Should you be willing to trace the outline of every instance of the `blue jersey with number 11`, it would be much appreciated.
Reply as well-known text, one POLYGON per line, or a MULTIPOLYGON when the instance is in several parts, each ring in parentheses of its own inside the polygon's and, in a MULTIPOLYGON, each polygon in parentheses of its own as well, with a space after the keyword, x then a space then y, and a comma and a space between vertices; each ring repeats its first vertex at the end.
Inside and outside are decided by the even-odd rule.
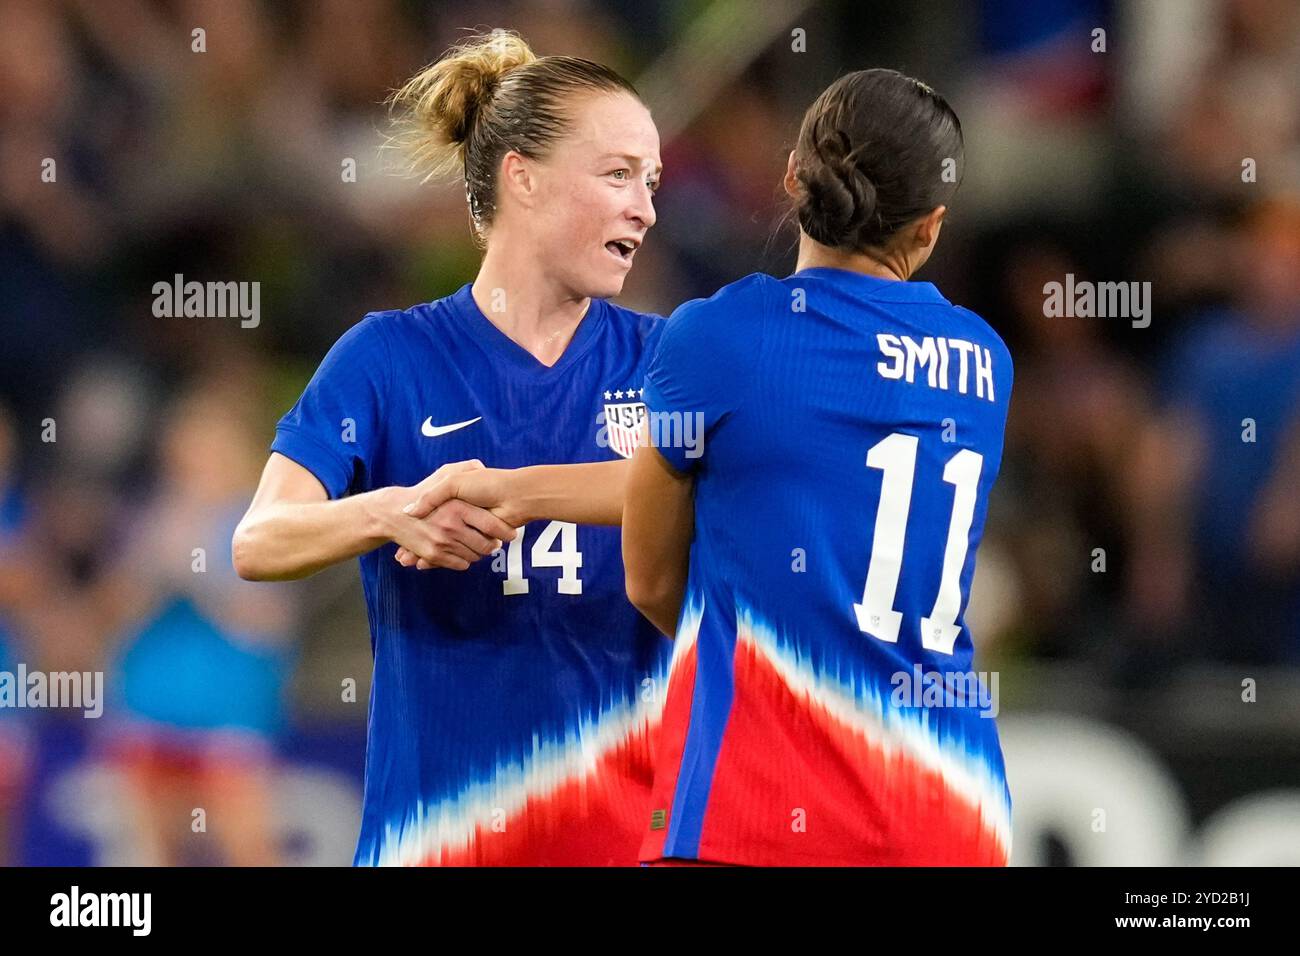
POLYGON ((973 641, 963 618, 991 487, 999 467, 1013 372, 1004 343, 979 316, 951 304, 930 283, 893 281, 835 269, 814 268, 781 280, 756 274, 682 307, 669 319, 644 387, 652 439, 672 466, 695 475, 695 536, 660 737, 655 786, 641 859, 680 858, 750 865, 1005 864, 1010 848, 1010 804, 989 685, 973 668, 973 641), (673 439, 703 433, 703 444, 673 439))

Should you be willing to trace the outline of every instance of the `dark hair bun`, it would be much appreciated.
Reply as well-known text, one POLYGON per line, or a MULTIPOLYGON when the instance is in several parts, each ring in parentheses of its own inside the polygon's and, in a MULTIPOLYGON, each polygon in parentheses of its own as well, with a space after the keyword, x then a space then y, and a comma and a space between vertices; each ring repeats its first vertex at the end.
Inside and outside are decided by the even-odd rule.
POLYGON ((876 187, 869 177, 847 158, 813 162, 802 178, 806 191, 799 203, 799 221, 811 238, 827 246, 836 247, 853 244, 864 223, 878 223, 876 187))
POLYGON ((962 166, 964 156, 960 123, 945 100, 925 84, 892 70, 875 69, 846 74, 824 91, 805 114, 796 149, 796 177, 803 187, 795 203, 798 222, 809 238, 832 248, 855 250, 883 245, 903 225, 950 201, 961 178, 943 176, 946 159, 962 166))

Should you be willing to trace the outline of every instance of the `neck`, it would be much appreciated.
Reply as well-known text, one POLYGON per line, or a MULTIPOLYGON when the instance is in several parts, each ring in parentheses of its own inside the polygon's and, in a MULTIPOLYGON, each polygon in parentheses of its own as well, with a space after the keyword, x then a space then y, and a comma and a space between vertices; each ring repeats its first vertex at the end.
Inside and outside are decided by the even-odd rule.
POLYGON ((483 315, 506 335, 546 365, 554 364, 563 353, 590 305, 590 298, 576 295, 558 286, 544 274, 534 255, 501 237, 493 237, 471 290, 474 299, 483 315))
POLYGON ((914 271, 904 254, 889 250, 872 250, 868 252, 846 252, 820 244, 801 231, 796 271, 801 271, 808 268, 833 268, 857 272, 881 278, 896 280, 906 280, 914 271))

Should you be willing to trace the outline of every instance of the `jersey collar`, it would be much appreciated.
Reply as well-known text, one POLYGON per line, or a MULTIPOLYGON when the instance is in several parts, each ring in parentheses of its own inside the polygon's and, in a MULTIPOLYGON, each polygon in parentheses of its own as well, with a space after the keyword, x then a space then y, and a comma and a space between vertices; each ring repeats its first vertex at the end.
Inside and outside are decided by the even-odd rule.
POLYGON ((867 298, 884 301, 922 303, 951 304, 931 282, 887 279, 854 271, 830 267, 810 267, 792 274, 790 278, 808 276, 824 278, 849 285, 859 290, 867 298))
POLYGON ((526 349, 509 337, 483 314, 472 295, 472 283, 467 283, 451 296, 452 310, 478 343, 505 366, 530 377, 547 378, 559 375, 590 348, 604 322, 607 306, 604 300, 593 298, 564 352, 553 365, 547 366, 526 349))

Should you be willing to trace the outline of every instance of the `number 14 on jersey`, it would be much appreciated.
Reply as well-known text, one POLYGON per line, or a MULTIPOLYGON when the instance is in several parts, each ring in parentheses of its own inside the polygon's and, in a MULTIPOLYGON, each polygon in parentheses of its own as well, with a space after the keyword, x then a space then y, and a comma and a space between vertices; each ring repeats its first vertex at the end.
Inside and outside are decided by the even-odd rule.
MULTIPOLYGON (((532 568, 557 567, 563 569, 556 583, 559 594, 582 595, 582 582, 577 573, 583 562, 582 554, 577 547, 577 527, 575 523, 552 520, 534 540, 530 555, 532 568), (553 549, 558 536, 560 544, 559 551, 553 549)), ((504 595, 529 594, 530 580, 524 576, 523 561, 523 548, 524 530, 522 527, 515 539, 505 543, 507 578, 502 582, 504 595)))

